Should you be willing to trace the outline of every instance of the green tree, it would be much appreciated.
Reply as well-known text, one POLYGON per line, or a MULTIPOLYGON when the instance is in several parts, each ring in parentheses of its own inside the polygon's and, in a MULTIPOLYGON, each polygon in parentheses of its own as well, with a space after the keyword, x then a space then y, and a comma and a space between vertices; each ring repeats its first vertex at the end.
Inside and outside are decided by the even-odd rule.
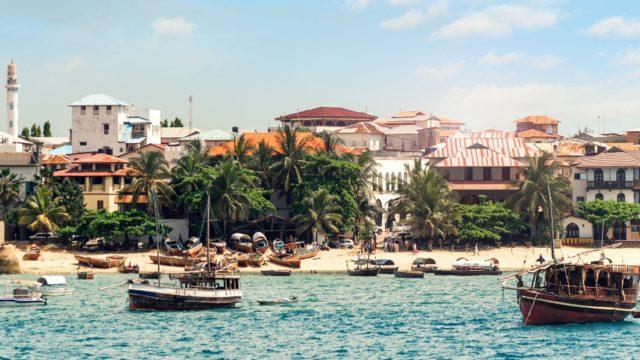
POLYGON ((0 220, 5 220, 8 213, 20 200, 20 196, 19 191, 22 178, 16 174, 11 172, 8 168, 0 169, 0 220))
POLYGON ((302 167, 305 162, 305 158, 309 142, 311 137, 299 131, 298 128, 292 129, 286 125, 280 129, 277 138, 279 147, 279 151, 274 157, 274 162, 271 167, 274 183, 279 191, 286 196, 288 204, 291 200, 291 195, 292 185, 302 182, 302 167))
POLYGON ((169 128, 169 123, 168 119, 165 118, 161 123, 161 127, 167 128, 168 126, 169 128))
POLYGON ((81 187, 75 182, 66 177, 62 182, 57 182, 53 183, 52 188, 53 197, 59 199, 61 205, 65 207, 66 211, 70 215, 72 219, 78 219, 83 215, 85 208, 83 194, 81 187))
POLYGON ((35 137, 39 136, 37 134, 37 127, 35 123, 31 125, 30 135, 31 137, 35 137))
POLYGON ((300 234, 315 232, 315 239, 317 243, 319 233, 325 234, 338 232, 338 226, 342 219, 341 208, 338 203, 338 199, 336 195, 330 194, 327 189, 318 189, 318 190, 306 193, 301 203, 302 207, 302 211, 291 219, 297 226, 297 232, 300 234))
POLYGON ((30 134, 29 129, 28 127, 23 127, 20 137, 22 137, 24 139, 28 139, 30 138, 30 134))
POLYGON ((185 155, 176 160, 173 168, 171 172, 171 182, 177 195, 177 203, 183 210, 185 216, 191 220, 190 214, 198 211, 206 196, 206 189, 209 179, 204 176, 204 169, 206 165, 207 158, 205 153, 201 151, 200 142, 196 141, 189 144, 185 155))
POLYGON ((48 120, 44 122, 43 129, 43 136, 46 137, 51 137, 51 125, 49 121, 48 120))
POLYGON ((586 219, 592 224, 594 229, 599 228, 599 232, 594 232, 594 238, 601 238, 601 234, 606 233, 608 228, 617 223, 625 223, 634 220, 640 219, 640 204, 636 203, 618 202, 610 200, 604 201, 598 200, 587 202, 581 202, 576 212, 580 216, 586 219))
POLYGON ((34 195, 30 196, 23 206, 19 210, 19 225, 27 226, 30 230, 40 232, 54 232, 62 225, 71 219, 64 206, 60 205, 60 200, 52 197, 51 191, 42 186, 38 186, 34 195))
POLYGON ((262 139, 257 145, 253 154, 249 159, 248 163, 248 167, 254 171, 259 178, 262 187, 269 190, 273 189, 273 182, 270 175, 270 168, 273 163, 273 157, 275 152, 274 148, 262 139))
POLYGON ((470 205, 458 204, 457 209, 461 215, 458 227, 460 239, 467 242, 474 241, 478 241, 488 243, 500 241, 506 235, 516 235, 522 232, 526 227, 519 214, 510 209, 503 203, 496 203, 486 200, 486 197, 481 197, 480 204, 470 205))
POLYGON ((175 119, 171 122, 170 127, 184 127, 184 126, 181 119, 179 117, 175 117, 175 119))
POLYGON ((410 171, 409 176, 409 182, 398 190, 399 197, 390 202, 390 214, 410 215, 408 222, 414 237, 426 239, 431 243, 435 239, 441 241, 451 235, 456 235, 458 231, 456 224, 459 215, 455 205, 455 195, 450 189, 447 181, 432 168, 422 169, 418 171, 410 171))
POLYGON ((330 157, 337 158, 341 157, 342 154, 337 149, 338 145, 344 145, 344 141, 340 138, 336 137, 334 134, 324 131, 323 132, 316 134, 321 138, 323 142, 323 152, 330 157))
POLYGON ((568 196, 571 190, 570 184, 568 179, 562 175, 560 175, 558 162, 553 157, 553 155, 547 152, 543 152, 540 156, 528 158, 528 165, 521 170, 520 177, 515 183, 518 189, 507 201, 508 206, 512 207, 515 211, 523 211, 527 214, 532 226, 530 235, 532 239, 537 237, 538 225, 543 222, 546 223, 550 220, 549 208, 549 193, 550 193, 554 211, 553 217, 557 219, 569 212, 572 208, 572 204, 571 200, 568 196))
MULTIPOLYGON (((152 197, 152 193, 156 191, 158 201, 163 204, 169 204, 172 197, 175 194, 169 182, 171 176, 168 169, 168 164, 162 153, 155 151, 142 152, 138 157, 130 158, 129 165, 135 178, 131 184, 122 189, 121 194, 132 194, 132 204, 137 204, 140 195, 146 195, 150 205, 152 197)), ((153 206, 147 206, 148 212, 152 214, 153 206)))

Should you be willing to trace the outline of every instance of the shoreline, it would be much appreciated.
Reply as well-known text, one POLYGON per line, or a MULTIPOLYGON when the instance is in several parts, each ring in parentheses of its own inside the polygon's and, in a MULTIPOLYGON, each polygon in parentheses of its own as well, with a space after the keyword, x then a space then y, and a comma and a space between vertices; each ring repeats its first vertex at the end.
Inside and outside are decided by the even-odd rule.
MULTIPOLYGON (((461 257, 471 260, 484 260, 492 258, 498 259, 502 272, 514 272, 528 269, 536 265, 536 261, 541 254, 546 260, 550 259, 550 252, 548 248, 538 247, 504 247, 480 251, 479 255, 457 251, 446 250, 420 251, 415 255, 411 252, 386 253, 379 249, 371 255, 371 259, 391 259, 402 270, 408 270, 415 258, 433 258, 440 269, 450 269, 453 261, 461 257)), ((43 250, 40 259, 33 261, 23 260, 24 249, 14 248, 13 253, 18 259, 21 274, 40 275, 63 274, 75 274, 78 270, 78 264, 74 257, 75 253, 64 250, 43 250)), ((356 259, 358 250, 354 249, 332 249, 328 251, 320 251, 315 258, 303 260, 301 269, 290 269, 292 273, 315 274, 346 274, 346 261, 356 259)), ((139 265, 141 271, 156 271, 157 266, 151 262, 149 255, 155 254, 155 249, 144 252, 130 252, 76 253, 90 256, 103 257, 110 255, 121 255, 127 257, 126 264, 130 263, 139 265)), ((640 248, 605 249, 605 254, 616 264, 640 264, 640 248)), ((263 270, 283 270, 288 268, 273 264, 267 260, 266 264, 259 268, 239 268, 241 274, 259 274, 263 270)), ((567 257, 591 248, 563 247, 556 250, 558 257, 567 257)), ((593 252, 574 260, 587 262, 599 259, 601 252, 593 252)), ((176 273, 184 271, 182 267, 161 266, 161 273, 176 273)), ((118 273, 117 268, 105 269, 92 268, 93 273, 99 274, 118 273)))

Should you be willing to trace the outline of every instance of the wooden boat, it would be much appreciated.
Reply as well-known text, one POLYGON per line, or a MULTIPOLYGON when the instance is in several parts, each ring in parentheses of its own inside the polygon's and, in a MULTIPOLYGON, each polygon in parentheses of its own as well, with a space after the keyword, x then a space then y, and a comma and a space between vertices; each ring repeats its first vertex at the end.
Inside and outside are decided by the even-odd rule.
POLYGON ((435 260, 431 258, 418 258, 413 261, 411 268, 412 271, 421 271, 425 273, 434 273, 432 272, 438 268, 438 267, 435 260))
MULTIPOLYGON (((203 246, 202 244, 199 244, 195 246, 184 251, 186 256, 191 258, 195 258, 199 256, 206 250, 203 246)), ((216 249, 209 249, 213 256, 216 253, 211 251, 216 249)))
POLYGON ((296 255, 302 260, 316 257, 319 251, 319 249, 318 248, 311 245, 306 245, 305 247, 303 242, 303 246, 296 249, 296 255))
POLYGON ((263 265, 264 263, 263 254, 256 252, 255 253, 247 254, 239 254, 237 258, 237 262, 239 266, 244 267, 250 266, 259 267, 263 265))
POLYGON ((27 250, 23 257, 24 260, 28 260, 33 261, 38 260, 41 254, 41 248, 35 244, 31 244, 27 250))
POLYGON ((225 251, 227 246, 226 242, 222 241, 215 241, 217 242, 212 242, 211 244, 215 249, 217 254, 224 254, 225 251))
POLYGON ((158 272, 154 272, 140 272, 138 273, 138 277, 141 279, 158 279, 159 277, 159 276, 158 272))
POLYGON ((203 260, 199 258, 193 259, 195 258, 189 258, 178 256, 153 255, 152 255, 148 255, 153 263, 162 265, 180 267, 190 266, 192 267, 197 263, 203 260))
POLYGON ((281 298, 269 300, 257 300, 258 304, 262 306, 267 305, 283 305, 288 304, 295 303, 299 301, 297 297, 293 296, 289 298, 281 298))
POLYGON ((184 249, 182 245, 175 240, 172 239, 168 237, 164 239, 164 245, 165 253, 169 255, 180 255, 183 253, 184 249))
POLYGON ((110 268, 117 267, 124 263, 127 257, 115 255, 108 256, 104 259, 95 257, 79 255, 75 254, 74 257, 80 264, 92 267, 101 268, 110 268))
POLYGON ((137 264, 133 264, 133 266, 130 262, 127 266, 123 263, 118 267, 118 271, 121 273, 138 273, 139 271, 139 267, 137 264))
POLYGON ((262 270, 261 273, 262 275, 267 276, 290 276, 291 274, 291 270, 262 270))
POLYGON ((377 259, 373 261, 375 261, 377 265, 379 265, 380 269, 379 273, 382 274, 394 274, 398 269, 399 268, 392 260, 388 259, 377 259))
POLYGON ((424 272, 422 271, 396 271, 393 273, 395 277, 400 278, 424 278, 424 272))
POLYGON ((280 239, 275 239, 271 244, 271 250, 275 253, 279 253, 284 252, 285 248, 285 242, 280 239))
POLYGON ((466 276, 489 275, 500 275, 503 273, 499 268, 499 264, 498 260, 494 258, 482 261, 470 261, 465 258, 460 258, 453 262, 452 270, 446 270, 436 269, 432 271, 436 275, 443 275, 466 276))
POLYGON ((249 253, 253 252, 253 244, 250 236, 245 234, 239 233, 234 233, 231 237, 232 248, 237 251, 245 253, 249 253))
POLYGON ((347 271, 348 275, 353 276, 363 276, 368 277, 373 276, 377 276, 380 270, 380 266, 376 264, 374 260, 368 259, 359 259, 355 261, 354 260, 355 266, 353 269, 350 269, 347 260, 347 271))
POLYGON ((77 274, 77 278, 81 280, 90 280, 94 279, 94 273, 90 271, 78 271, 77 274))
POLYGON ((252 239, 253 249, 258 252, 264 254, 265 254, 268 249, 269 249, 269 245, 268 241, 266 237, 263 233, 259 232, 257 232, 253 234, 252 239))
POLYGON ((16 307, 31 306, 46 305, 48 300, 42 298, 41 293, 32 290, 28 285, 22 284, 22 281, 17 281, 12 284, 13 288, 12 292, 8 295, 4 296, 0 296, 0 307, 16 307))
POLYGON ((293 268, 301 268, 301 259, 297 256, 292 254, 288 254, 284 253, 285 254, 269 254, 268 258, 270 262, 283 266, 293 268))

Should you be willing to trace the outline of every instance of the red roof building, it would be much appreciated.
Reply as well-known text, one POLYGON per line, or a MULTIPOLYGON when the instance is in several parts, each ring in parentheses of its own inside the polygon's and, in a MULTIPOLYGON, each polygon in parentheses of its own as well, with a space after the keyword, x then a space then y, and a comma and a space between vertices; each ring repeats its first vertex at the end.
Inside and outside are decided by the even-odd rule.
MULTIPOLYGON (((533 115, 517 119, 514 121, 516 124, 516 133, 519 134, 525 132, 526 135, 529 135, 529 139, 534 134, 530 132, 526 133, 527 131, 532 130, 536 130, 542 133, 547 135, 554 136, 554 138, 559 138, 558 133, 558 127, 559 121, 550 117, 546 115, 533 115)), ((537 136, 538 140, 542 137, 537 136)))
POLYGON ((314 132, 328 131, 365 121, 374 121, 377 117, 367 113, 355 111, 339 107, 318 107, 312 109, 281 116, 276 118, 283 126, 287 125, 293 128, 300 127, 304 127, 314 132))

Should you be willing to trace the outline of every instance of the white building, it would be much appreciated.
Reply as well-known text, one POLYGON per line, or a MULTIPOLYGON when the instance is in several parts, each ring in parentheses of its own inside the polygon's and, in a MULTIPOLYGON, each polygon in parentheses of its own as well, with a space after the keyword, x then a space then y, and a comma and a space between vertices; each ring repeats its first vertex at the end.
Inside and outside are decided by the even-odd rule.
POLYGON ((29 152, 33 150, 34 145, 32 142, 28 141, 16 136, 0 131, 0 152, 29 152))
POLYGON ((18 83, 17 72, 17 68, 13 59, 7 68, 7 84, 4 86, 7 90, 7 132, 16 138, 19 134, 18 129, 19 124, 18 101, 18 94, 20 86, 18 83))
POLYGON ((19 177, 21 182, 20 191, 20 196, 22 199, 31 194, 36 184, 34 178, 38 171, 38 163, 35 154, 24 152, 8 152, 4 153, 0 152, 0 169, 6 168, 19 177))
POLYGON ((148 144, 159 144, 161 140, 161 126, 160 122, 161 114, 159 110, 146 109, 138 110, 129 105, 125 102, 104 94, 88 95, 70 104, 72 111, 72 124, 71 143, 74 152, 99 152, 109 154, 118 155, 132 151, 148 144))

